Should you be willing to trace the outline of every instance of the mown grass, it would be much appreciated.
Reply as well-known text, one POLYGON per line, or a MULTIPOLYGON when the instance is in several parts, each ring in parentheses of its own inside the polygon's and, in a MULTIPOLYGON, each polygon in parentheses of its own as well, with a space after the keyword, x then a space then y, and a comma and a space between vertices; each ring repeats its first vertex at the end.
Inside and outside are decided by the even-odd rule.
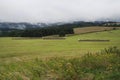
POLYGON ((104 31, 108 31, 118 29, 120 29, 119 27, 104 27, 96 26, 92 26, 90 27, 78 28, 74 28, 74 33, 77 34, 81 34, 95 32, 104 31))
POLYGON ((47 57, 64 56, 76 56, 83 55, 88 52, 92 52, 94 53, 99 51, 100 50, 110 46, 116 46, 120 48, 120 30, 112 30, 114 31, 109 31, 93 33, 86 34, 80 35, 70 36, 65 38, 67 39, 63 40, 49 40, 37 39, 17 40, 13 40, 13 39, 9 37, 7 38, 1 37, 0 40, 0 59, 5 59, 5 58, 10 60, 11 59, 14 57, 20 58, 23 59, 27 59, 37 57, 45 58, 47 57), (96 39, 110 40, 110 42, 79 42, 78 39, 83 39, 81 40, 88 39, 96 39))
POLYGON ((0 65, 0 80, 120 80, 120 50, 117 48, 112 47, 112 48, 107 49, 103 50, 100 52, 95 54, 91 54, 89 53, 83 56, 84 57, 71 58, 67 59, 64 57, 55 57, 44 60, 42 60, 38 58, 35 59, 30 61, 21 62, 17 62, 5 64, 4 63, 0 65), (111 50, 112 52, 109 51, 111 50), (103 53, 104 50, 104 55, 103 53), (111 53, 108 53, 109 52, 111 53))
POLYGON ((109 31, 93 33, 78 35, 70 36, 65 38, 67 39, 63 40, 49 40, 37 39, 17 40, 13 40, 12 38, 8 37, 9 38, 4 37, 0 38, 0 80, 119 80, 120 78, 120 34, 120 30, 112 30, 114 31, 109 31), (79 42, 78 39, 92 39, 99 40, 103 39, 104 40, 110 40, 110 42, 79 42), (111 46, 117 46, 115 47, 109 47, 111 46))

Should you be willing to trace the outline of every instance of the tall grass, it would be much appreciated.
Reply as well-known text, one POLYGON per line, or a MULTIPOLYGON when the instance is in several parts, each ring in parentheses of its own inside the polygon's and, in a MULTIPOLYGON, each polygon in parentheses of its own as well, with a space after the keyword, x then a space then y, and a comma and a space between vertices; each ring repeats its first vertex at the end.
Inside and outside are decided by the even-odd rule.
POLYGON ((59 58, 56 57, 45 60, 40 60, 42 59, 37 58, 31 61, 23 62, 10 63, 8 64, 6 63, 0 64, 0 80, 120 80, 120 56, 117 56, 120 54, 120 50, 116 47, 112 47, 105 49, 98 53, 94 54, 90 53, 85 55, 86 56, 80 57, 79 57, 67 59, 63 57, 59 58))
POLYGON ((112 54, 118 54, 116 55, 120 56, 120 49, 115 46, 107 48, 106 48, 100 52, 102 53, 105 54, 103 53, 112 54))

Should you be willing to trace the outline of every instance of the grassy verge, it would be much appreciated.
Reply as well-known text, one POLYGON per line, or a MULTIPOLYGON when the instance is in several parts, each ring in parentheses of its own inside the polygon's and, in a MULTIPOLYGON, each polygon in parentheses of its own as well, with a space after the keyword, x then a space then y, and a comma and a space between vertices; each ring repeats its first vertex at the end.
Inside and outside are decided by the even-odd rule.
POLYGON ((63 57, 56 57, 45 60, 40 60, 42 59, 37 58, 33 60, 25 62, 25 61, 13 63, 1 63, 0 66, 0 80, 120 80, 120 50, 116 47, 112 47, 105 49, 100 52, 95 54, 89 53, 82 57, 79 57, 67 59, 63 57))

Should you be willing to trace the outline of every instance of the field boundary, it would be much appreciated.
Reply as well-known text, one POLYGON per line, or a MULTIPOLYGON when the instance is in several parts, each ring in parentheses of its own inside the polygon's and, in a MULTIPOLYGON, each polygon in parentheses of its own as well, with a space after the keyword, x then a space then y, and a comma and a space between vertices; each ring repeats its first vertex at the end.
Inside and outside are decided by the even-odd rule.
POLYGON ((77 40, 80 42, 110 42, 110 40, 91 40, 85 39, 87 40, 77 40))
POLYGON ((42 39, 42 37, 12 37, 12 40, 22 40, 35 39, 42 39))
POLYGON ((65 40, 67 38, 61 37, 50 37, 52 38, 48 37, 49 38, 46 37, 41 39, 46 40, 65 40))

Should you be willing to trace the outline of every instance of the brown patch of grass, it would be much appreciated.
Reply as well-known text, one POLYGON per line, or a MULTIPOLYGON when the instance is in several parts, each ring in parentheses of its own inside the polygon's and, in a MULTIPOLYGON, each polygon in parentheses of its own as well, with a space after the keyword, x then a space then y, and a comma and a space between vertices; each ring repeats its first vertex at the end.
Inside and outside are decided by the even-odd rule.
POLYGON ((106 31, 113 30, 115 28, 116 29, 120 29, 119 27, 104 27, 96 26, 92 26, 94 27, 90 27, 78 28, 74 28, 74 34, 79 34, 88 33, 95 32, 106 31))

